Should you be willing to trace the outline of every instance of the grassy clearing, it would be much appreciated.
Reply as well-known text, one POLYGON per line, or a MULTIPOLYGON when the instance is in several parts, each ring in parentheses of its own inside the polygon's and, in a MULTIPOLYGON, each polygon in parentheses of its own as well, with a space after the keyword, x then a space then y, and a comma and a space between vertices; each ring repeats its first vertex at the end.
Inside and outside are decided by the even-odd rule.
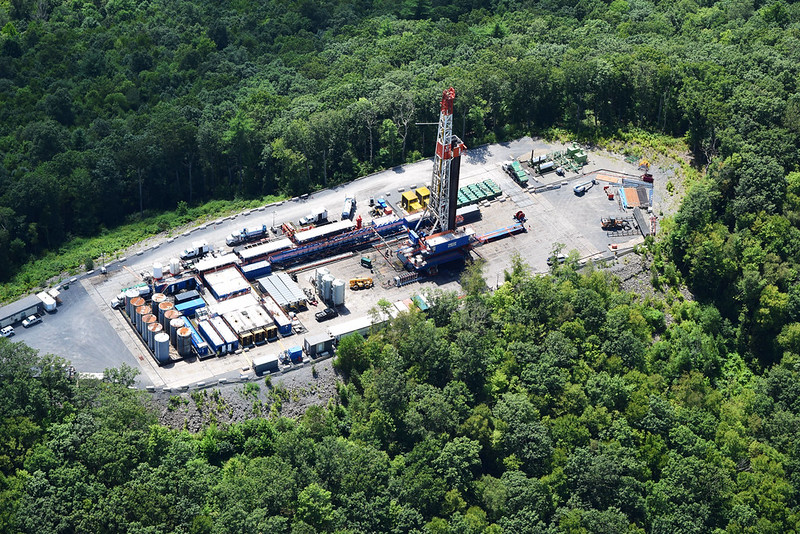
POLYGON ((569 130, 558 128, 550 128, 542 132, 542 138, 549 140, 556 140, 564 143, 574 141, 589 144, 616 153, 648 159, 654 165, 669 167, 674 165, 677 178, 687 187, 702 177, 703 173, 694 166, 690 154, 689 147, 684 138, 679 138, 635 128, 612 131, 605 131, 601 129, 590 129, 577 133, 569 130))
POLYGON ((87 264, 99 266, 102 257, 105 262, 127 255, 126 250, 137 243, 160 234, 169 237, 183 231, 185 227, 217 219, 246 209, 250 209, 283 199, 284 197, 269 196, 258 199, 248 200, 216 200, 194 207, 189 207, 182 202, 176 210, 155 215, 147 215, 139 220, 134 219, 116 228, 103 231, 99 236, 88 238, 73 238, 56 251, 51 251, 25 264, 15 276, 7 283, 0 285, 0 302, 8 302, 36 289, 45 287, 62 279, 76 274, 85 268, 87 264))

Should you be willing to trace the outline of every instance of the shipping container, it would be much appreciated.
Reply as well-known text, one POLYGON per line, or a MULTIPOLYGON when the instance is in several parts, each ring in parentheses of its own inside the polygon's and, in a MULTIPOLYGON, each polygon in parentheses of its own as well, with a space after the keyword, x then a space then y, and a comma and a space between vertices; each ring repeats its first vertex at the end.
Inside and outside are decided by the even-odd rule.
POLYGON ((194 316, 197 310, 206 306, 206 302, 201 298, 181 303, 176 305, 175 309, 183 314, 184 316, 189 317, 194 316))
POLYGON ((252 359, 252 363, 254 372, 259 375, 267 373, 276 372, 279 370, 279 359, 277 354, 269 354, 267 355, 257 356, 252 359))
POLYGON ((182 293, 174 294, 175 305, 182 303, 200 298, 200 294, 195 290, 191 290, 182 293))
POLYGON ((457 209, 456 213, 456 217, 462 217, 462 224, 467 224, 479 220, 481 216, 480 208, 476 205, 470 205, 472 206, 467 206, 457 209))

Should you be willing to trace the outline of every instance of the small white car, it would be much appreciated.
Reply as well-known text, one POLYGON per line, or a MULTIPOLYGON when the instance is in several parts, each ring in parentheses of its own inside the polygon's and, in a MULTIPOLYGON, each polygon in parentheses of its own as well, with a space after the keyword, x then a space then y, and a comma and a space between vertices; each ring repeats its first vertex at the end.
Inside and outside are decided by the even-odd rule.
POLYGON ((9 325, 0 329, 0 336, 5 337, 9 337, 15 334, 14 329, 13 327, 9 325))
POLYGON ((35 314, 29 316, 25 319, 22 322, 23 327, 27 328, 32 326, 41 322, 42 320, 41 316, 35 314))

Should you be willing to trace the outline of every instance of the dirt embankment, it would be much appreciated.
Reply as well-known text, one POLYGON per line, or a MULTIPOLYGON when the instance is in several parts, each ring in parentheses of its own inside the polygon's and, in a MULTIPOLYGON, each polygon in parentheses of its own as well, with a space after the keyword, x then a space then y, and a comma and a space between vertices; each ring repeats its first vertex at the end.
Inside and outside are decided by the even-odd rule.
POLYGON ((271 376, 268 382, 263 378, 251 382, 221 385, 216 387, 177 393, 159 393, 154 395, 153 400, 161 424, 176 429, 183 429, 196 432, 212 423, 222 426, 258 417, 275 417, 279 416, 298 417, 304 414, 307 408, 313 405, 326 406, 330 399, 335 399, 337 394, 336 383, 341 380, 332 365, 332 358, 313 365, 309 365, 282 375, 271 376))

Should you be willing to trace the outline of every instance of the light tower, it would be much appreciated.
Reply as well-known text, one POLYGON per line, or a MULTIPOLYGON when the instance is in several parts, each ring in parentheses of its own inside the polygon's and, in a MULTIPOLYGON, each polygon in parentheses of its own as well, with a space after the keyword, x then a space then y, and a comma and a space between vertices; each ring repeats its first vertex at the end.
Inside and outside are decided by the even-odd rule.
POLYGON ((438 130, 431 185, 431 195, 425 213, 433 216, 433 227, 431 232, 455 230, 455 211, 460 169, 460 154, 467 149, 462 141, 452 133, 453 115, 453 103, 455 96, 455 90, 451 87, 443 92, 438 130))

